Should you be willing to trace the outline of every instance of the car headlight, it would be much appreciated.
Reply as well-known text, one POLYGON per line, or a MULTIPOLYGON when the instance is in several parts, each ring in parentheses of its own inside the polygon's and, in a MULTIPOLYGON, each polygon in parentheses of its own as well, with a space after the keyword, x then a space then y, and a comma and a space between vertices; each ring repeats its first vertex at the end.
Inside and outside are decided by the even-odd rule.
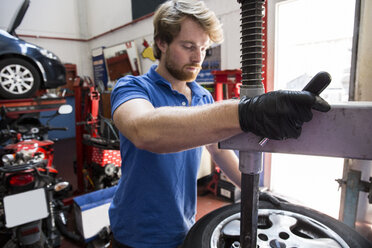
POLYGON ((55 54, 50 51, 47 50, 43 48, 40 49, 41 54, 50 59, 56 60, 60 60, 59 59, 55 54))

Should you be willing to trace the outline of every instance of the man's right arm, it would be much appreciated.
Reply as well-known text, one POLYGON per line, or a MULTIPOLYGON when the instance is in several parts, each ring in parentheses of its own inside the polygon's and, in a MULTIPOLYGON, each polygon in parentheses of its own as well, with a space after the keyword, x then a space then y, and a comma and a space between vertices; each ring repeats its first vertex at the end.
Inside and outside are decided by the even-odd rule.
POLYGON ((311 121, 313 108, 325 112, 330 109, 329 104, 319 97, 305 91, 275 91, 251 98, 244 97, 240 100, 227 100, 201 106, 187 107, 164 107, 154 108, 150 102, 144 99, 132 99, 122 104, 115 110, 113 118, 115 124, 121 132, 139 148, 153 152, 162 153, 176 152, 204 145, 212 144, 231 137, 241 132, 252 132, 259 136, 274 139, 296 138, 300 135, 303 122, 311 121))
POLYGON ((162 153, 176 152, 200 146, 217 142, 242 132, 239 124, 238 111, 238 100, 230 100, 201 106, 185 107, 164 107, 154 108, 150 102, 144 99, 132 99, 120 105, 115 111, 113 115, 113 119, 116 126, 124 136, 126 136, 136 147, 153 152, 162 153))

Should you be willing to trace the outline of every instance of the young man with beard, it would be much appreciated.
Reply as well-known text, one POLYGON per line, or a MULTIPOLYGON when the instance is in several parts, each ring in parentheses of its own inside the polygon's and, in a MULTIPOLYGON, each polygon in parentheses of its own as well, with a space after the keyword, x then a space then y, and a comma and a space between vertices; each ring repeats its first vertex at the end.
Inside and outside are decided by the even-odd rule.
POLYGON ((240 173, 238 167, 238 160, 233 151, 218 149, 217 142, 245 131, 249 131, 262 136, 276 139, 295 138, 300 135, 302 122, 310 120, 312 116, 311 109, 315 105, 328 106, 325 101, 316 101, 315 96, 307 92, 290 92, 286 91, 274 92, 250 99, 230 100, 214 103, 211 94, 194 81, 199 72, 207 50, 212 43, 220 43, 223 39, 221 25, 213 12, 208 9, 202 1, 184 0, 170 0, 160 5, 154 16, 154 54, 160 64, 152 66, 146 74, 139 76, 126 76, 117 82, 111 96, 113 121, 120 132, 122 166, 122 176, 109 211, 111 228, 113 232, 113 247, 154 248, 174 248, 180 246, 188 231, 195 221, 197 191, 196 190, 197 174, 202 150, 201 146, 205 146, 214 160, 225 173, 236 185, 240 186, 240 173))

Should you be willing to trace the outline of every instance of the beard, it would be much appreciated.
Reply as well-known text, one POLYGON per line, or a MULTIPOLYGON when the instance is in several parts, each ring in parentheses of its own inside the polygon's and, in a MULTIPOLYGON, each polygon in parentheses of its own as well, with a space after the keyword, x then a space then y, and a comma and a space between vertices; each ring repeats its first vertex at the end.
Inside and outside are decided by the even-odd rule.
POLYGON ((176 79, 182 81, 190 82, 195 80, 201 69, 201 67, 199 64, 193 63, 186 64, 180 67, 176 65, 178 64, 172 60, 171 55, 169 49, 166 53, 165 64, 166 69, 167 69, 171 76, 172 76, 176 79), (188 67, 196 67, 196 71, 189 71, 185 69, 188 67))

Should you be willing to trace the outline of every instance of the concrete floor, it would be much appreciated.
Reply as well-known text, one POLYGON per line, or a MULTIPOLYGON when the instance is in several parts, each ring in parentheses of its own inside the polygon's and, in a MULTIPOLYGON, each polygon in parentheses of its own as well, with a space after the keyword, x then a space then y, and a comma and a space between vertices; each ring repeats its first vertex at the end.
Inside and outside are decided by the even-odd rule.
MULTIPOLYGON (((55 152, 54 163, 56 168, 59 172, 59 177, 70 182, 75 190, 77 189, 77 181, 76 176, 74 172, 73 164, 76 158, 76 148, 75 139, 66 139, 57 141, 55 145, 55 152)), ((196 221, 202 217, 206 214, 216 209, 228 204, 232 203, 223 199, 219 197, 215 196, 211 193, 206 193, 204 188, 199 188, 199 192, 203 192, 198 196, 197 205, 197 210, 196 221)), ((71 248, 84 247, 84 245, 79 245, 71 242, 67 240, 63 239, 61 243, 61 248, 71 248)))

